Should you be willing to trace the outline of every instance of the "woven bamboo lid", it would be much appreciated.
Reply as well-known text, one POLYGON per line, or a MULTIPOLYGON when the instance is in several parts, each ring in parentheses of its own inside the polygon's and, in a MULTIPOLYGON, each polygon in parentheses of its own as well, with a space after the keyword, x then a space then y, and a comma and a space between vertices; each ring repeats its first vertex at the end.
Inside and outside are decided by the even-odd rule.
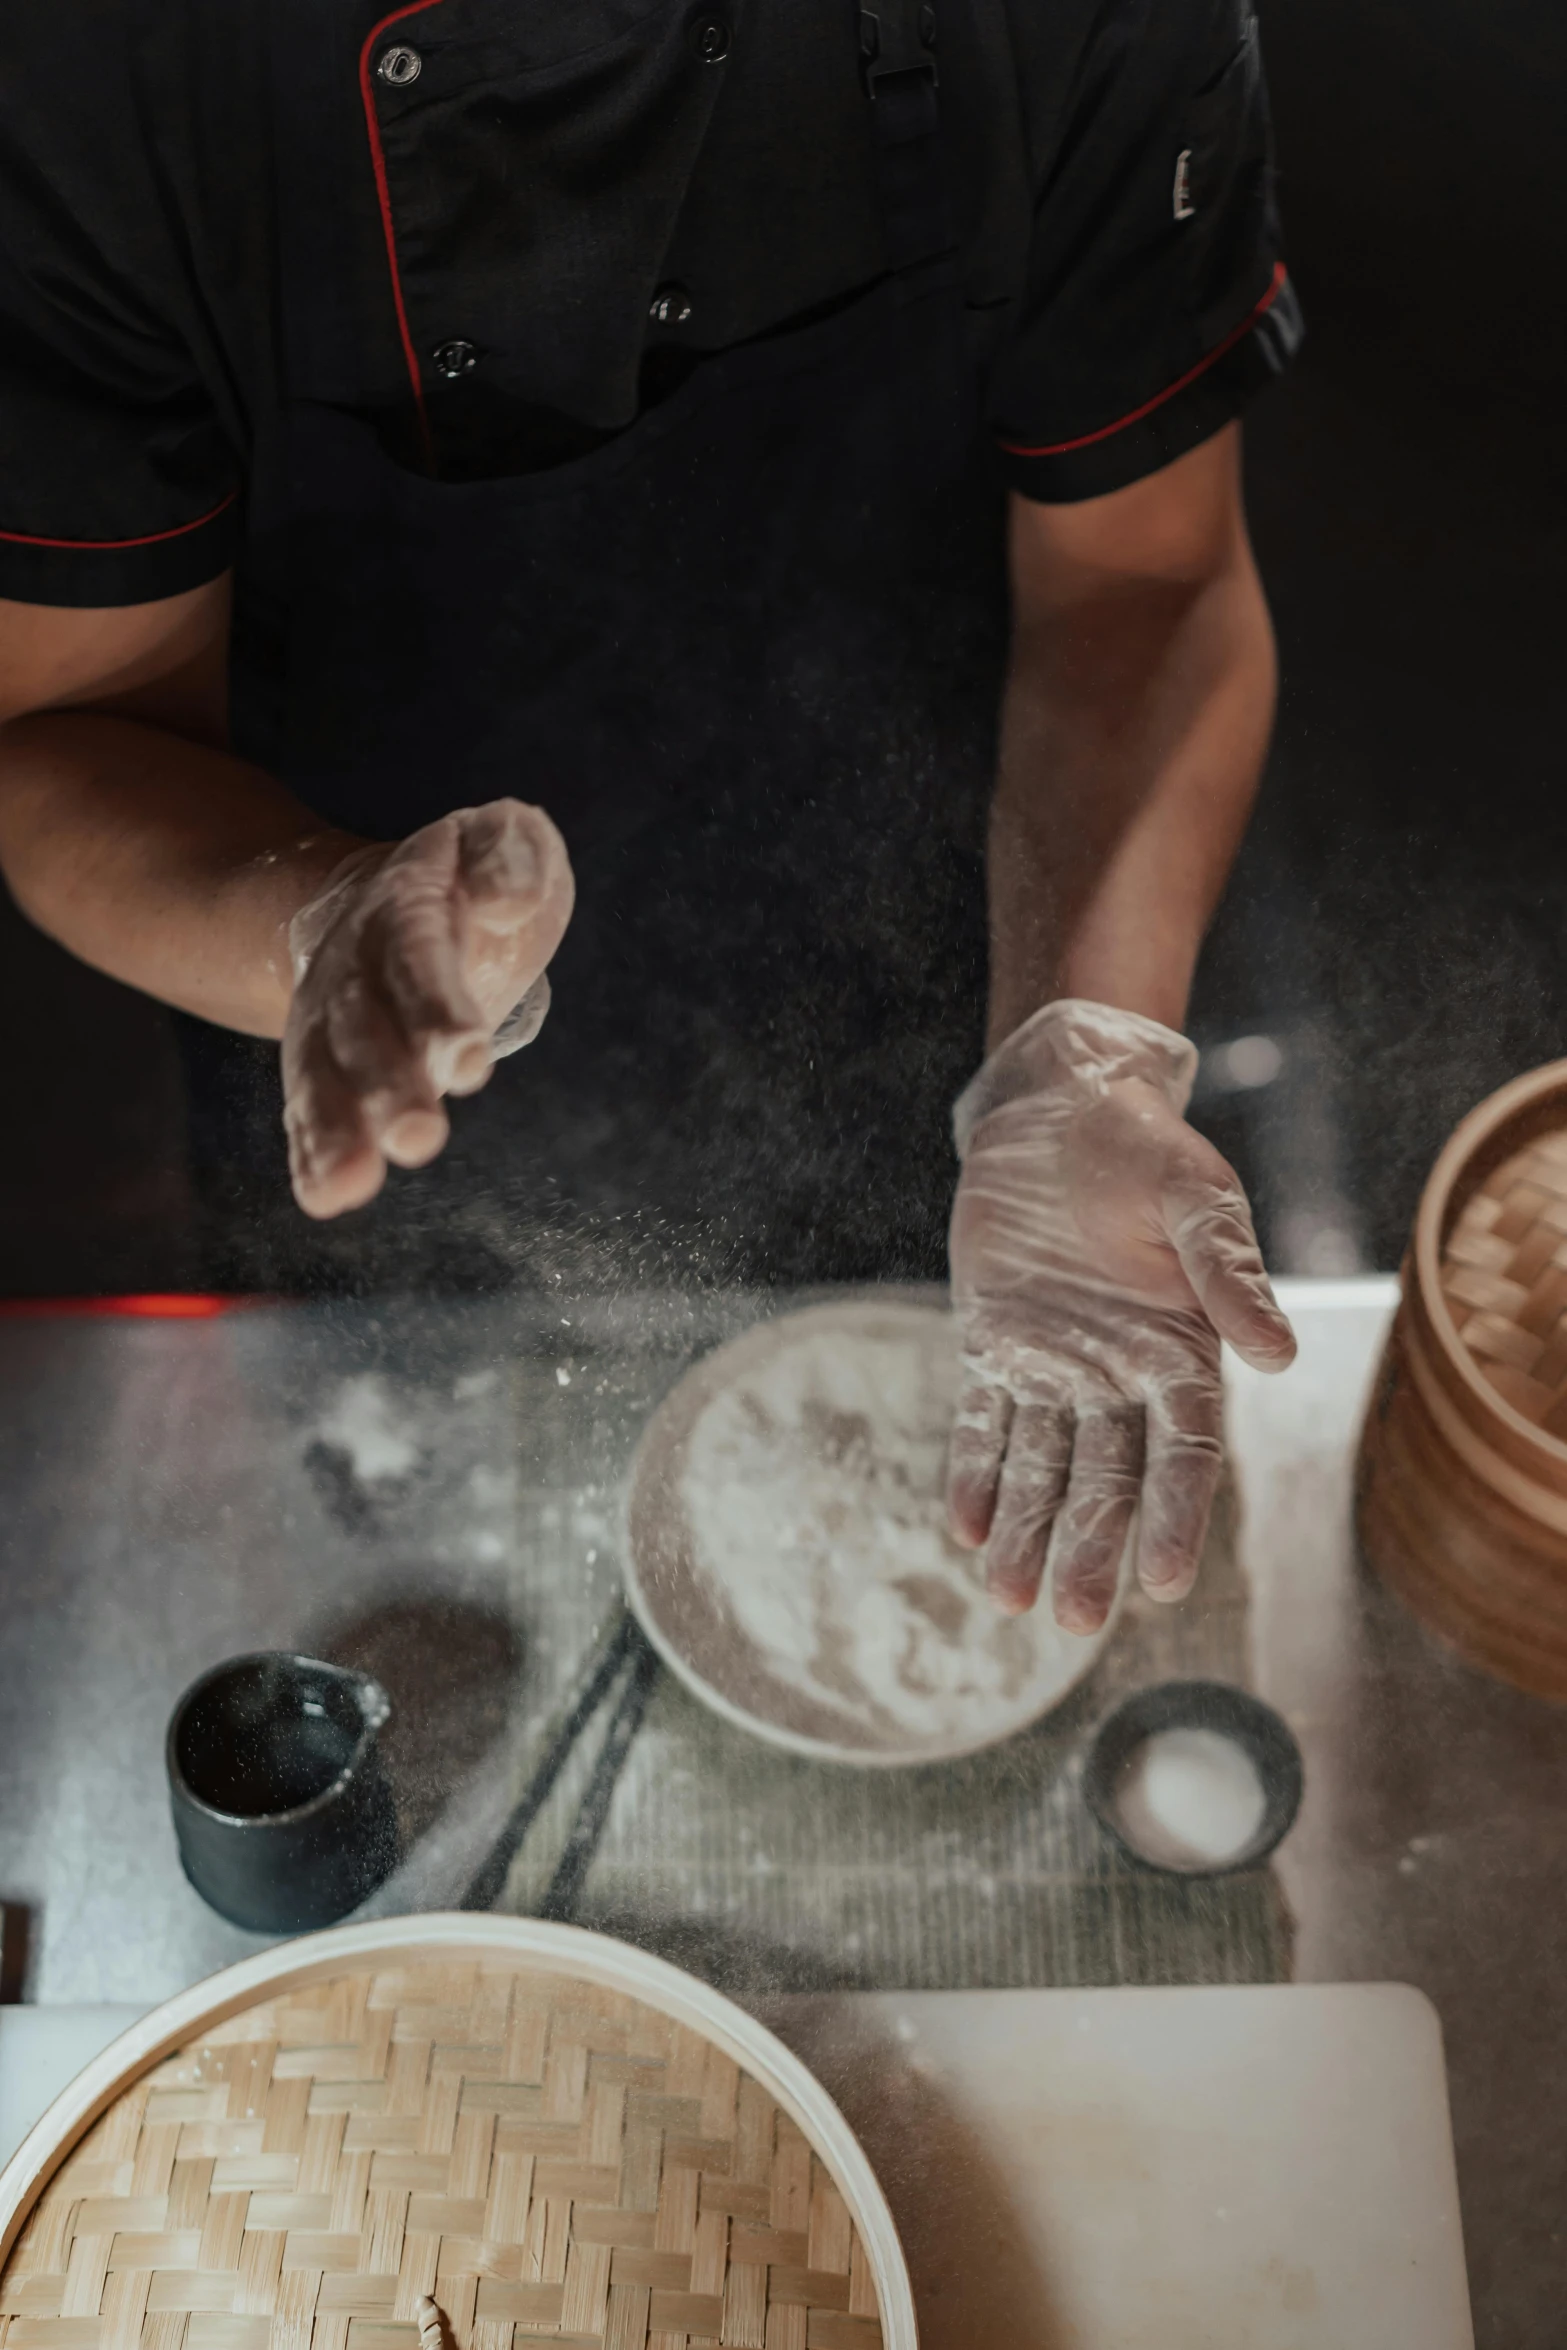
POLYGON ((1567 1441, 1567 1130, 1546 1133, 1515 1152, 1490 1173, 1464 1205, 1446 1241, 1441 1260, 1441 1289, 1459 1337, 1483 1376, 1502 1398, 1545 1435, 1567 1441))
MULTIPOLYGON (((267 1954, 305 1975, 234 2009, 217 1997, 212 2018, 120 2084, 50 2177, 36 2131, 0 2184, 0 2229, 16 2206, 0 2288, 0 2350, 418 2350, 420 2300, 434 2295, 456 2350, 718 2350, 883 2350, 880 2299, 865 2241, 838 2178, 778 2096, 715 2035, 631 1992, 493 1946, 503 1921, 418 1921, 473 1932, 486 1946, 395 1949, 357 1966, 299 1957, 390 1929, 350 1929, 267 1954), (30 2163, 37 2174, 29 2192, 14 2175, 30 2163)), ((711 1997, 673 1970, 625 1951, 636 1973, 686 1984, 685 2005, 711 1997)), ((526 1937, 615 1949, 599 1937, 530 1926, 526 1937)), ((792 2067, 793 2061, 726 2001, 711 2004, 792 2067)), ((913 2342, 912 2320, 888 2340, 913 2342)))
POLYGON ((1562 1061, 1529 1073, 1493 1095, 1460 1124, 1435 1166, 1417 1220, 1412 1284, 1405 1284, 1431 1368, 1477 1436, 1546 1488, 1567 1492, 1567 1067, 1562 1061))

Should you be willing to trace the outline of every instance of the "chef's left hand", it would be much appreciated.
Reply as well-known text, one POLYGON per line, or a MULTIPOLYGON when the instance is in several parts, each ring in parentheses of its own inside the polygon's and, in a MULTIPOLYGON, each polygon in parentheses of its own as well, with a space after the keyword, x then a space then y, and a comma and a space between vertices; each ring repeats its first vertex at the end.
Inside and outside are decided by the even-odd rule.
POLYGON ((1182 1116, 1197 1062, 1190 1042, 1153 1020, 1095 1003, 1067 999, 1045 1006, 993 1053, 956 1107, 955 1122, 963 1164, 951 1225, 951 1278, 963 1349, 963 1379, 950 1459, 949 1512, 956 1539, 986 1551, 987 1588, 1011 1612, 1033 1606, 1048 1560, 1056 1620, 1078 1634, 1097 1630, 1110 1610, 1133 1515, 1141 1510, 1136 1569, 1145 1591, 1163 1601, 1183 1598, 1193 1582, 1221 1464, 1220 1338, 1260 1370, 1282 1371, 1294 1357, 1294 1337, 1267 1283, 1246 1200, 1232 1169, 1182 1116))

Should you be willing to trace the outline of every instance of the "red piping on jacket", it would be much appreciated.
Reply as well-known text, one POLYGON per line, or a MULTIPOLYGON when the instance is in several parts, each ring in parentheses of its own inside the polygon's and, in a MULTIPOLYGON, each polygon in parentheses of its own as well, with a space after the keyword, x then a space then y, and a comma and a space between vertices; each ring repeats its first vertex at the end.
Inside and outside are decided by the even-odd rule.
POLYGON ((1284 263, 1277 263, 1269 288, 1246 319, 1182 376, 1137 408, 1108 425, 1069 440, 1038 447, 1027 447, 1002 440, 1000 446, 1008 453, 1024 457, 1047 457, 1068 453, 1107 439, 1141 420, 1187 388, 1244 338, 1275 303, 1288 279, 1284 263))
POLYGON ((83 551, 113 551, 150 545, 178 537, 202 528, 233 504, 239 493, 235 489, 207 513, 188 523, 143 536, 114 540, 80 540, 50 537, 0 530, 0 542, 83 551))
POLYGON ((440 4, 440 0, 410 0, 373 26, 361 48, 359 72, 361 93, 389 267, 396 319, 417 410, 426 459, 433 469, 433 445, 426 411, 418 357, 414 349, 403 296, 389 185, 371 82, 371 55, 374 45, 391 25, 432 5, 440 4))

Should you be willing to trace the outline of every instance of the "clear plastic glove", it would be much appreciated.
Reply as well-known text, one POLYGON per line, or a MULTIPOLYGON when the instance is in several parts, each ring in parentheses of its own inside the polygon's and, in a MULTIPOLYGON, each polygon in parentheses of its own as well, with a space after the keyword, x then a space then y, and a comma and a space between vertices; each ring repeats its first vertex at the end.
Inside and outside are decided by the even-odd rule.
POLYGON ((963 1376, 950 1456, 949 1510, 955 1538, 986 1551, 987 1587, 1000 1606, 1017 1613, 1033 1606, 1048 1559, 1057 1621, 1076 1633, 1095 1631, 1111 1609, 1130 1525, 1141 1504, 1136 1573, 1151 1597, 1178 1601, 1193 1583, 1221 1464, 1220 1338, 1261 1371, 1285 1369, 1296 1342, 1264 1273, 1247 1202, 1229 1164, 1183 1119, 1198 1058, 1190 1042, 1149 1018, 1070 998, 1045 1006, 993 1053, 956 1104, 953 1121, 962 1164, 950 1233, 952 1285, 963 1349, 963 1376))
POLYGON ((368 847, 347 858, 289 926, 294 990, 282 1044, 285 1118, 295 1196, 307 1213, 323 1219, 364 1203, 380 1189, 388 1164, 419 1167, 438 1155, 450 1130, 442 1096, 473 1093, 486 1083, 495 1058, 533 1040, 549 1007, 547 968, 570 920, 575 888, 564 841, 542 810, 504 798, 477 810, 458 810, 395 844, 368 847))

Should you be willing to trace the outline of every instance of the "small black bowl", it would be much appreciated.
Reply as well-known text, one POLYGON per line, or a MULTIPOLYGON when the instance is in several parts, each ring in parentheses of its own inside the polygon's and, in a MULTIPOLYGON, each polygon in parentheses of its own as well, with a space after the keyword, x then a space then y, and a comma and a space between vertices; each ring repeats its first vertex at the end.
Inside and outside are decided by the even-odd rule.
POLYGON ((1284 1720, 1272 1707, 1232 1685, 1202 1680, 1164 1682, 1134 1692, 1105 1719, 1096 1732, 1084 1767, 1083 1793, 1098 1822, 1123 1853, 1139 1867, 1167 1875, 1212 1878, 1254 1869, 1273 1851, 1294 1822, 1303 1794, 1304 1770, 1299 1747, 1284 1720), (1263 1817, 1252 1839, 1220 1861, 1176 1865, 1159 1861, 1130 1841, 1119 1820, 1117 1794, 1126 1767, 1139 1747, 1152 1736, 1173 1729, 1204 1729, 1231 1739, 1247 1753, 1258 1773, 1265 1800, 1263 1817))
POLYGON ((182 1695, 169 1724, 166 1758, 175 1830, 185 1874, 203 1899, 232 1922, 259 1932, 291 1932, 329 1924, 356 1906, 383 1880, 397 1860, 396 1814, 375 1748, 391 1707, 382 1686, 365 1674, 286 1652, 261 1652, 226 1661, 202 1676, 182 1695))

